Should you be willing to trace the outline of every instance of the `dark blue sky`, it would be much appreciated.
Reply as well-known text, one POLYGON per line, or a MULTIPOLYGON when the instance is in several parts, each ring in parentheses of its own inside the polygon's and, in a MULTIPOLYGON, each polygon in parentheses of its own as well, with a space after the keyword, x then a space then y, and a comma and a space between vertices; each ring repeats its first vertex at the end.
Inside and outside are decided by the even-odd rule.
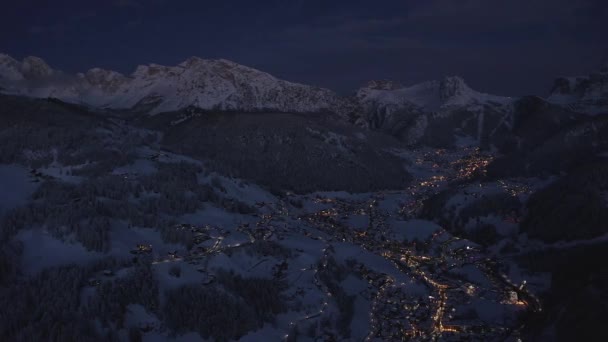
POLYGON ((205 58, 225 58, 266 71, 283 79, 327 87, 343 93, 351 92, 370 79, 391 79, 411 84, 448 75, 460 75, 475 89, 503 95, 546 94, 555 76, 588 73, 608 57, 608 0, 421 0, 417 1, 393 0, 275 0, 217 1, 159 0, 54 1, 7 0, 0 9, 0 51, 19 59, 29 55, 40 56, 55 68, 70 72, 82 71, 97 66, 130 74, 138 64, 154 63, 174 65, 193 55, 205 58))

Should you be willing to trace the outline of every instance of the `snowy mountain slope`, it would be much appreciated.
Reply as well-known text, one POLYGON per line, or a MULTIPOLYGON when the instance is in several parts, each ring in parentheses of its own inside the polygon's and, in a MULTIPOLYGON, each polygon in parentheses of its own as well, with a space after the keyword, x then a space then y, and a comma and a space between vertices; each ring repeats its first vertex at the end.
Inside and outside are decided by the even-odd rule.
MULTIPOLYGON (((51 68, 39 57, 26 57, 22 62, 0 53, 0 92, 42 98, 54 98, 95 108, 125 110, 138 114, 142 113, 153 114, 169 112, 184 113, 185 109, 252 112, 309 113, 333 113, 352 123, 390 134, 411 145, 454 146, 460 141, 481 146, 501 144, 514 128, 517 104, 520 99, 487 94, 471 89, 462 78, 454 76, 409 86, 405 86, 391 81, 373 81, 361 89, 352 97, 342 97, 327 89, 284 81, 264 72, 223 59, 209 60, 193 57, 173 67, 155 64, 141 65, 129 76, 114 71, 95 68, 73 76, 51 68)), ((597 114, 608 111, 608 66, 587 77, 558 79, 550 97, 542 102, 561 107, 569 111, 597 114)), ((180 117, 174 123, 185 120, 180 117)))
POLYGON ((587 76, 565 77, 561 77, 556 79, 547 100, 553 103, 565 106, 568 108, 577 112, 593 115, 604 113, 608 113, 608 63, 597 71, 587 76))
POLYGON ((143 108, 152 114, 183 109, 190 106, 205 109, 253 111, 306 112, 322 112, 329 111, 338 113, 349 106, 344 105, 345 101, 330 90, 280 80, 267 73, 226 60, 208 60, 192 57, 176 66, 171 67, 154 64, 138 66, 131 75, 126 76, 114 71, 95 68, 75 76, 68 75, 51 69, 44 61, 35 57, 28 57, 19 62, 6 55, 0 55, 0 87, 7 93, 37 97, 54 97, 64 101, 102 108, 121 109, 143 108))
POLYGON ((508 123, 515 99, 481 93, 470 88, 461 77, 447 77, 440 81, 430 81, 406 87, 390 81, 373 81, 357 91, 357 98, 366 116, 369 127, 387 131, 410 144, 422 143, 440 146, 446 144, 453 144, 458 137, 467 136, 471 138, 479 144, 498 129, 508 123))
POLYGON ((9 56, 4 54, 0 54, 0 80, 5 81, 12 81, 21 80, 23 77, 20 71, 20 63, 9 56))
POLYGON ((462 78, 455 76, 447 77, 440 81, 430 81, 407 87, 404 87, 389 81, 372 81, 365 87, 358 90, 357 97, 362 105, 370 109, 384 108, 388 111, 411 107, 426 111, 436 111, 440 109, 451 107, 458 107, 490 104, 499 105, 509 103, 512 98, 481 93, 474 90, 469 87, 462 78))
POLYGON ((408 87, 387 81, 373 81, 366 87, 359 89, 355 98, 341 97, 327 89, 284 81, 264 72, 223 59, 211 60, 192 57, 176 66, 166 66, 155 64, 141 65, 129 76, 114 71, 95 68, 76 75, 70 75, 51 69, 41 58, 27 57, 21 62, 0 53, 0 88, 6 93, 36 97, 53 97, 68 102, 77 103, 99 108, 122 109, 141 109, 152 114, 179 110, 189 107, 230 111, 325 112, 333 112, 346 116, 355 113, 382 111, 390 113, 405 108, 428 112, 448 108, 481 106, 489 104, 498 105, 510 102, 509 98, 485 94, 472 90, 460 77, 448 77, 440 81, 431 81, 408 87))

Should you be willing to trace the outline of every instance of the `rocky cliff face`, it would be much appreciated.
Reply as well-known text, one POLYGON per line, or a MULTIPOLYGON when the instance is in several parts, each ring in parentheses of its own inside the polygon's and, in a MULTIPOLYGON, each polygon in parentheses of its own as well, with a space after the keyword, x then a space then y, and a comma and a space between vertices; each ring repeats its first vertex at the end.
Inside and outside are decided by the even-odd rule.
POLYGON ((164 66, 155 64, 138 66, 131 75, 126 76, 114 71, 95 68, 75 76, 66 75, 53 70, 41 59, 34 57, 28 57, 19 62, 3 54, 0 58, 0 86, 8 93, 38 97, 54 97, 62 100, 96 107, 118 109, 130 109, 143 107, 152 114, 178 110, 189 107, 230 111, 321 112, 343 113, 349 102, 328 89, 293 83, 278 79, 267 73, 226 60, 209 60, 193 57, 176 66, 164 66))
POLYGON ((439 146, 452 145, 461 137, 471 138, 480 143, 484 136, 496 130, 498 125, 504 125, 504 117, 509 115, 513 99, 509 98, 481 93, 470 88, 461 77, 451 76, 438 81, 430 81, 407 87, 388 81, 373 81, 357 91, 357 99, 361 106, 363 113, 370 128, 385 130, 410 144, 425 143, 439 146))
POLYGON ((596 71, 587 76, 565 77, 556 78, 547 101, 564 106, 577 112, 594 115, 608 113, 608 63, 596 71))
POLYGON ((451 76, 438 81, 430 81, 407 87, 402 86, 397 83, 386 81, 372 81, 365 87, 358 90, 357 95, 358 100, 368 109, 393 109, 417 107, 418 109, 426 111, 436 111, 444 108, 470 106, 489 104, 499 105, 511 102, 510 98, 481 93, 474 90, 469 87, 462 78, 455 76, 451 76))
POLYGON ((17 61, 9 56, 4 54, 0 54, 0 82, 5 83, 12 81, 18 81, 23 79, 23 75, 21 71, 21 63, 17 61))

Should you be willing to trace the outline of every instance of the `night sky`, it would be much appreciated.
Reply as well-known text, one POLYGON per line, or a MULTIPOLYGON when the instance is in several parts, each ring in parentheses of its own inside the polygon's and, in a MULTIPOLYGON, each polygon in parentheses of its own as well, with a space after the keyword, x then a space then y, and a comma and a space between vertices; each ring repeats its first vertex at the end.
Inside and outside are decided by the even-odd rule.
POLYGON ((394 79, 407 85, 448 75, 460 75, 475 89, 501 95, 547 94, 555 76, 585 74, 597 68, 608 56, 608 1, 602 0, 481 0, 359 1, 355 0, 195 1, 132 0, 106 1, 21 1, 4 1, 0 9, 0 51, 19 59, 29 55, 41 56, 53 67, 69 72, 83 71, 96 66, 131 74, 137 64, 153 63, 174 65, 193 55, 205 58, 225 58, 260 69, 287 80, 322 86, 347 94, 372 79, 394 79))

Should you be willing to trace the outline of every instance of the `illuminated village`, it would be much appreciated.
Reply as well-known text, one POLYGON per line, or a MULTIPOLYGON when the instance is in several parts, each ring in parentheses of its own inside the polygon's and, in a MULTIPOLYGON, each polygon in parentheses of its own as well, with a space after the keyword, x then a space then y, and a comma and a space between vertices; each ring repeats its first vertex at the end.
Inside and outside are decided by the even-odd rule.
MULTIPOLYGON (((518 318, 525 313, 534 313, 542 310, 541 304, 524 282, 514 282, 505 274, 500 256, 483 248, 471 241, 456 237, 437 225, 424 236, 401 234, 398 229, 404 220, 419 214, 421 201, 446 187, 448 183, 468 180, 481 174, 491 156, 481 155, 477 149, 454 155, 443 151, 423 154, 416 159, 415 167, 426 170, 430 176, 414 181, 407 190, 375 193, 368 196, 330 196, 322 194, 290 197, 303 202, 302 209, 287 205, 285 200, 274 203, 259 201, 255 204, 260 212, 234 227, 225 227, 184 223, 175 225, 172 230, 191 236, 192 246, 186 250, 157 250, 145 242, 138 243, 130 253, 139 257, 152 257, 152 267, 169 267, 175 265, 196 270, 200 286, 212 286, 216 278, 213 260, 220 256, 231 257, 260 243, 297 244, 296 255, 313 255, 312 246, 318 246, 318 261, 303 265, 299 258, 262 256, 249 262, 248 272, 265 269, 276 281, 299 282, 308 277, 314 286, 289 288, 290 298, 316 298, 303 315, 291 315, 283 340, 291 340, 306 327, 317 326, 315 333, 327 341, 338 339, 338 334, 334 330, 321 327, 316 323, 337 313, 336 295, 319 274, 331 271, 327 262, 342 259, 355 279, 365 285, 356 295, 368 305, 366 341, 436 340, 455 341, 477 339, 486 340, 516 338, 523 324, 518 318), (386 265, 382 269, 353 257, 343 255, 371 254, 386 265)), ((525 183, 501 182, 497 184, 478 184, 461 189, 474 197, 487 187, 514 196, 525 195, 529 190, 525 183)), ((92 279, 88 285, 98 286, 105 278, 100 275, 100 280, 92 279)), ((506 214, 505 221, 512 218, 506 214)))

